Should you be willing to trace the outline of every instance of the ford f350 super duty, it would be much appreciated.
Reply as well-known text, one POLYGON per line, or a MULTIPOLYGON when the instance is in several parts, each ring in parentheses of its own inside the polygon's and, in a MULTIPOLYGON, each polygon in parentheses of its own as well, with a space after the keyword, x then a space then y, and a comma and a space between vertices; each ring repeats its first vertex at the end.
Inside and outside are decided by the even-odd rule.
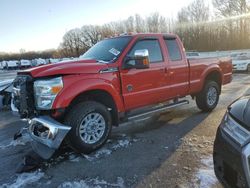
POLYGON ((97 43, 76 61, 70 61, 47 65, 18 72, 13 84, 13 110, 19 112, 21 118, 28 120, 30 134, 33 139, 32 146, 35 152, 45 159, 49 159, 62 144, 67 144, 78 152, 89 153, 101 147, 106 141, 111 131, 112 126, 117 126, 122 122, 139 119, 181 105, 188 104, 188 100, 182 98, 190 94, 196 101, 198 108, 206 112, 212 111, 217 106, 222 85, 230 83, 232 79, 232 63, 230 58, 203 58, 187 59, 183 45, 178 36, 173 34, 130 34, 106 39, 97 43))

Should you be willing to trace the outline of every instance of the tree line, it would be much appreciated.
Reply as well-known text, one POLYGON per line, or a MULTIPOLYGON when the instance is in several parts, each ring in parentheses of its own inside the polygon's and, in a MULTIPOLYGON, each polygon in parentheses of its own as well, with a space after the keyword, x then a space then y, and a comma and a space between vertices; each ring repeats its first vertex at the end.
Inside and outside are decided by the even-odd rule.
POLYGON ((143 32, 162 33, 177 33, 185 45, 186 50, 207 51, 225 50, 244 49, 250 49, 250 4, 248 0, 212 0, 212 7, 204 0, 195 0, 186 7, 183 7, 178 13, 176 19, 165 17, 156 12, 144 18, 138 14, 129 17, 125 20, 107 23, 102 25, 84 25, 80 28, 75 28, 70 30, 65 33, 59 46, 58 49, 39 53, 35 52, 28 52, 20 54, 0 54, 0 59, 13 58, 13 56, 18 58, 27 57, 26 59, 36 56, 44 55, 48 58, 56 57, 78 57, 100 40, 117 34, 133 32, 139 33, 143 32))
POLYGON ((182 8, 178 14, 177 22, 175 26, 175 32, 180 36, 183 41, 186 48, 190 50, 208 51, 225 50, 246 49, 250 49, 250 9, 249 2, 245 0, 212 0, 213 8, 213 16, 209 10, 209 6, 202 0, 196 0, 187 7, 182 8))
POLYGON ((6 60, 4 61, 15 60, 19 60, 23 59, 30 60, 38 58, 47 59, 51 58, 60 57, 57 50, 47 50, 39 52, 34 51, 30 51, 26 52, 22 50, 19 50, 22 52, 16 53, 0 53, 0 61, 6 60))

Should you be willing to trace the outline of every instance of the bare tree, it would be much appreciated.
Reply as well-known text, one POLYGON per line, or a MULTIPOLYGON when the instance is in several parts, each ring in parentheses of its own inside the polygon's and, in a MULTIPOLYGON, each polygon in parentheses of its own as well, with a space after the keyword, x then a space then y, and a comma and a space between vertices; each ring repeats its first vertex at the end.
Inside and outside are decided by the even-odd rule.
POLYGON ((180 23, 186 23, 190 22, 189 13, 186 7, 182 8, 177 14, 177 21, 180 23))
POLYGON ((101 27, 99 26, 86 25, 81 28, 81 40, 82 40, 85 47, 90 47, 92 46, 102 39, 101 32, 101 27))
POLYGON ((250 34, 249 30, 249 26, 250 22, 248 17, 247 17, 246 13, 249 13, 249 1, 245 0, 213 0, 213 4, 216 11, 216 14, 221 17, 227 19, 223 24, 224 29, 227 30, 223 33, 227 34, 223 38, 227 37, 228 38, 227 42, 229 47, 230 46, 234 46, 238 48, 242 47, 246 49, 249 45, 249 39, 250 41, 249 34, 250 34))
POLYGON ((63 36, 63 41, 60 46, 63 50, 65 55, 68 56, 74 56, 72 57, 78 56, 83 52, 86 47, 86 45, 84 39, 84 35, 83 37, 81 29, 77 28, 69 31, 63 36))
POLYGON ((205 2, 204 0, 195 0, 187 7, 189 14, 189 18, 191 22, 198 22, 207 21, 209 18, 209 7, 205 2))
POLYGON ((222 20, 213 20, 210 15, 209 7, 205 0, 195 0, 188 5, 188 6, 181 9, 178 13, 176 21, 162 16, 157 12, 150 15, 144 19, 138 14, 131 16, 124 20, 108 23, 100 26, 86 25, 79 29, 75 29, 66 33, 61 44, 59 52, 62 52, 68 56, 77 56, 78 54, 83 52, 100 40, 104 38, 127 32, 174 32, 178 34, 185 45, 186 49, 203 51, 214 50, 221 50, 245 48, 250 48, 250 19, 247 15, 249 12, 249 2, 246 0, 213 0, 213 4, 216 17, 222 20))
POLYGON ((168 29, 168 27, 166 19, 157 12, 154 13, 150 15, 150 16, 146 18, 146 23, 147 27, 146 31, 154 33, 159 32, 166 32, 168 29))
POLYGON ((138 14, 136 14, 135 17, 135 30, 137 33, 144 32, 146 31, 145 24, 145 20, 138 14))
POLYGON ((194 0, 193 2, 188 5, 188 6, 183 8, 178 12, 177 19, 177 23, 175 29, 175 31, 180 37, 188 48, 194 50, 200 49, 201 50, 205 50, 208 45, 208 39, 209 35, 207 35, 206 26, 205 28, 204 22, 208 21, 209 19, 209 7, 205 2, 204 0, 194 0))
POLYGON ((129 16, 131 17, 127 17, 129 18, 124 21, 124 25, 126 29, 126 32, 134 32, 135 30, 134 17, 133 16, 129 16))

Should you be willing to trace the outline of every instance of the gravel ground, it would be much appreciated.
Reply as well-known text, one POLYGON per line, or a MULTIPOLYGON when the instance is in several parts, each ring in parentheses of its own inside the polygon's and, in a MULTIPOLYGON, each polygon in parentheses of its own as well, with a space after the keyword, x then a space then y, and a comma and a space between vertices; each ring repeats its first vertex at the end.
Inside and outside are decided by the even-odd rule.
POLYGON ((223 88, 222 94, 217 108, 211 113, 201 113, 196 107, 194 102, 188 105, 173 110, 167 113, 144 120, 140 122, 132 122, 113 129, 112 135, 107 144, 101 149, 90 155, 79 155, 68 149, 61 150, 58 156, 43 164, 40 169, 30 173, 15 174, 16 167, 22 162, 23 157, 30 149, 30 141, 27 135, 16 141, 12 140, 13 135, 19 128, 24 126, 25 122, 22 122, 8 111, 4 110, 0 111, 0 158, 1 162, 0 169, 0 187, 90 187, 199 187, 221 187, 213 173, 212 158, 212 152, 213 142, 216 130, 222 118, 228 104, 245 93, 248 88, 250 75, 244 74, 235 74, 233 82, 223 88))

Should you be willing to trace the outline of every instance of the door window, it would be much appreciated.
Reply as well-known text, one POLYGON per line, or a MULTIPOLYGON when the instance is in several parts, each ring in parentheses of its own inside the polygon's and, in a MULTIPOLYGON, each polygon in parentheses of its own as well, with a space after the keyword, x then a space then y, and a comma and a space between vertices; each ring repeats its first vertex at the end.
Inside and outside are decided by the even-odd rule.
POLYGON ((177 61, 182 60, 181 52, 180 50, 177 42, 176 39, 165 39, 165 43, 167 47, 170 58, 173 61, 177 61))
MULTIPOLYGON (((130 56, 134 56, 134 52, 137 50, 147 49, 149 53, 149 57, 150 63, 155 63, 164 61, 163 60, 163 58, 161 50, 159 43, 157 39, 145 39, 137 42, 136 43, 130 51, 128 55, 130 56)), ((128 62, 132 64, 134 63, 130 62, 128 62)))

